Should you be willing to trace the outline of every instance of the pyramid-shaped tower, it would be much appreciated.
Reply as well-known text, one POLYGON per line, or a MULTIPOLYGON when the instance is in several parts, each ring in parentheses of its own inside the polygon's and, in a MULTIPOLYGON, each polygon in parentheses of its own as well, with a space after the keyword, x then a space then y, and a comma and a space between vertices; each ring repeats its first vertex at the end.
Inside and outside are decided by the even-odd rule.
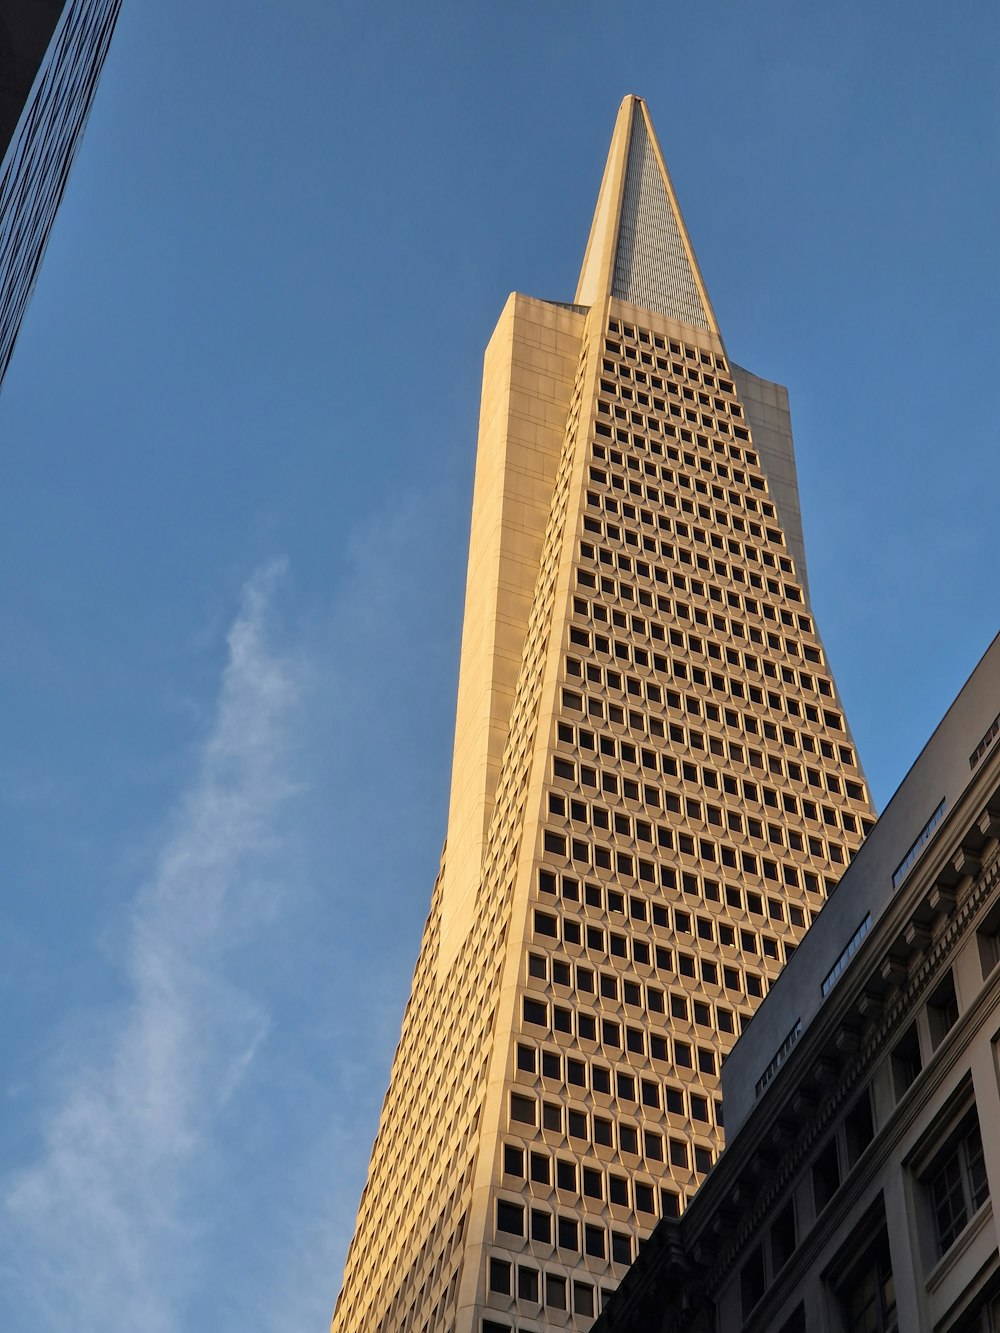
POLYGON ((587 1329, 659 1217, 682 1210, 723 1146, 718 1066, 863 838, 874 813, 809 604, 786 391, 730 364, 644 102, 628 96, 619 113, 574 303, 510 296, 486 351, 447 838, 333 1323, 334 1333, 499 1333, 510 1330, 587 1329))

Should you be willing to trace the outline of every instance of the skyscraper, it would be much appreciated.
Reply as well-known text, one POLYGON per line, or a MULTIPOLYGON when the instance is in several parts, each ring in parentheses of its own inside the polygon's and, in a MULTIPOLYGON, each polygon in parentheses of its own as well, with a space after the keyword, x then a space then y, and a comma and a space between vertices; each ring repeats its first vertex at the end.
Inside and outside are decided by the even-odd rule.
POLYGON ((4 377, 93 100, 122 0, 0 0, 0 384, 4 377))
POLYGON ((871 825, 867 790, 810 609, 786 391, 730 364, 645 105, 632 96, 620 107, 576 295, 568 305, 512 294, 486 350, 447 838, 332 1328, 338 1333, 403 1329, 471 1333, 587 1327, 660 1216, 681 1212, 723 1144, 718 1065, 871 825))

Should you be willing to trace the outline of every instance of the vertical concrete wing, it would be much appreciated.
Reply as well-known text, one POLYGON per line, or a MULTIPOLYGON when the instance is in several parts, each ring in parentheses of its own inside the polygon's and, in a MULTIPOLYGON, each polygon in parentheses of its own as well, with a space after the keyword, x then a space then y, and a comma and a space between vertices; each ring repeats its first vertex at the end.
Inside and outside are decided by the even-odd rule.
POLYGON ((787 540, 806 599, 809 600, 808 576, 787 388, 760 377, 732 363, 732 375, 745 408, 756 446, 769 483, 769 487, 780 515, 787 540))
POLYGON ((440 967, 449 966, 468 929, 482 873, 482 864, 528 621, 580 349, 584 316, 571 309, 512 293, 490 341, 485 358, 462 643, 442 907, 440 967))

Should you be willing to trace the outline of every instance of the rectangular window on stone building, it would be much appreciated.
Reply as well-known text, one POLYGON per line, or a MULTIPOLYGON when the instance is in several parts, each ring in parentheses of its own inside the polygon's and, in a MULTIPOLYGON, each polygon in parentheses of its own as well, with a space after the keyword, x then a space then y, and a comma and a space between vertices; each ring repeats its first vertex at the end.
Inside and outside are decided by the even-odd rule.
POLYGON ((771 1269, 774 1276, 782 1269, 796 1248, 797 1239, 794 1206, 790 1200, 776 1217, 770 1228, 771 1269))
POLYGON ((832 1137, 824 1147, 812 1165, 812 1178, 814 1199, 817 1216, 826 1206, 840 1186, 840 1172, 836 1137, 832 1137))
POLYGON ((898 1328, 894 1282, 887 1234, 884 1228, 866 1249, 862 1258, 839 1285, 838 1295, 846 1333, 897 1333, 898 1328))
POLYGON ((874 1139, 874 1126, 870 1093, 867 1088, 845 1116, 845 1130, 848 1164, 852 1168, 874 1139))
POLYGON ((741 1303, 743 1319, 747 1320, 751 1312, 759 1303, 764 1294, 766 1285, 763 1250, 759 1244, 750 1254, 741 1271, 740 1280, 741 1303))
POLYGON ((977 930, 977 936, 983 979, 986 980, 1000 961, 1000 901, 993 906, 977 930))
POLYGON ((928 1001, 927 1009, 932 1045, 937 1048, 958 1019, 958 1005, 953 974, 950 969, 946 976, 937 986, 928 1001))
POLYGON ((902 1097, 921 1071, 922 1064, 917 1028, 914 1022, 894 1048, 891 1059, 894 1088, 897 1100, 902 1097))
POLYGON ((937 1256, 943 1255, 952 1245, 974 1216, 989 1198, 989 1186, 986 1173, 980 1127, 974 1106, 962 1120, 943 1150, 939 1152, 922 1178, 925 1187, 933 1225, 937 1256))

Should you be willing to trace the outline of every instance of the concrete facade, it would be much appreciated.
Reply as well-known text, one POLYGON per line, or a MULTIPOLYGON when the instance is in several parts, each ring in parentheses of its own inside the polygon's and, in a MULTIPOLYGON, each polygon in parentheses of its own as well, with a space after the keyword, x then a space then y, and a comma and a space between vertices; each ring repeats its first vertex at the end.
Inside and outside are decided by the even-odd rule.
POLYGON ((599 1324, 600 1333, 662 1333, 680 1329, 711 1333, 858 1333, 995 1333, 1000 1326, 1000 1231, 991 1201, 1000 1194, 1000 748, 1000 638, 990 648, 934 733, 814 925, 722 1069, 729 1146, 685 1217, 657 1229, 599 1324))
POLYGON ((333 1324, 336 1333, 588 1329, 661 1217, 683 1213, 723 1147, 719 1065, 828 897, 874 820, 868 793, 795 559, 802 538, 783 389, 752 378, 754 413, 741 397, 644 103, 630 96, 620 108, 575 301, 565 305, 512 295, 486 351, 447 839, 333 1324), (756 418, 767 435, 780 502, 754 435, 756 418))

